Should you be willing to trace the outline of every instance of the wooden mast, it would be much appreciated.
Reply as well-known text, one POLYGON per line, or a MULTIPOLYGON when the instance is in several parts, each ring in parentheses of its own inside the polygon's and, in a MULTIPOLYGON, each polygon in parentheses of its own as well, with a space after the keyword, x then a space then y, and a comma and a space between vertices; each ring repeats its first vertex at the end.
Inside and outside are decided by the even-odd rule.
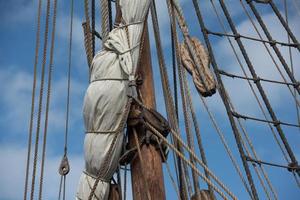
MULTIPOLYGON (((144 162, 142 163, 138 156, 131 162, 131 166, 132 192, 134 200, 147 200, 147 188, 144 181, 146 181, 149 188, 150 195, 152 200, 165 200, 165 194, 163 174, 162 167, 162 159, 160 153, 152 143, 148 145, 142 145, 141 150, 142 158, 144 162)), ((144 41, 143 46, 141 50, 141 58, 140 64, 137 68, 137 75, 142 78, 142 84, 137 87, 143 97, 143 102, 147 107, 155 109, 156 107, 154 86, 152 68, 151 57, 151 53, 150 49, 148 27, 146 23, 145 28, 145 33, 142 39, 140 39, 144 41)), ((129 138, 129 142, 130 146, 136 146, 133 132, 129 127, 128 132, 129 138)), ((116 23, 120 22, 121 18, 121 13, 117 0, 116 7, 116 23)), ((140 138, 144 133, 137 130, 140 138)))
MULTIPOLYGON (((157 150, 155 146, 150 143, 149 145, 144 144, 141 148, 143 162, 142 163, 137 155, 131 164, 131 174, 132 182, 133 200, 147 200, 147 187, 145 187, 144 178, 145 178, 147 183, 152 200, 161 200, 165 199, 165 194, 163 177, 162 164, 162 159, 159 150, 157 150)), ((143 79, 143 83, 137 87, 140 91, 143 98, 143 102, 146 106, 154 109, 156 108, 155 99, 155 95, 152 70, 151 57, 150 47, 149 40, 148 28, 149 27, 145 26, 144 43, 143 48, 141 52, 141 62, 139 67, 138 65, 137 75, 143 79)), ((135 144, 133 133, 129 129, 129 144, 135 144)), ((139 136, 146 133, 138 132, 139 136)))

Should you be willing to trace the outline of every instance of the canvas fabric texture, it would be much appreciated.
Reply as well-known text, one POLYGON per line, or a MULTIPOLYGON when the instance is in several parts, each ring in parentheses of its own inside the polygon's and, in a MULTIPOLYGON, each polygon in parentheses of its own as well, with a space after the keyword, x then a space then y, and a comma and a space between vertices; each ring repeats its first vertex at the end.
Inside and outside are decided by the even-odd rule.
POLYGON ((114 133, 108 133, 117 130, 124 116, 124 111, 129 98, 127 94, 129 93, 128 80, 134 76, 139 57, 140 42, 143 31, 144 23, 150 4, 150 0, 120 0, 120 5, 123 20, 120 25, 111 31, 105 42, 102 50, 95 55, 91 65, 90 84, 87 89, 84 100, 83 111, 84 122, 87 133, 84 140, 85 172, 81 175, 76 195, 76 199, 81 200, 87 200, 100 169, 106 168, 96 189, 93 200, 104 200, 108 199, 110 181, 117 167, 122 148, 124 135, 124 130, 114 133), (106 159, 115 135, 117 138, 112 149, 111 155, 106 159), (88 133, 90 132, 103 132, 101 133, 88 133), (107 168, 102 166, 107 164, 107 168), (127 32, 125 27, 127 27, 128 33, 127 32))

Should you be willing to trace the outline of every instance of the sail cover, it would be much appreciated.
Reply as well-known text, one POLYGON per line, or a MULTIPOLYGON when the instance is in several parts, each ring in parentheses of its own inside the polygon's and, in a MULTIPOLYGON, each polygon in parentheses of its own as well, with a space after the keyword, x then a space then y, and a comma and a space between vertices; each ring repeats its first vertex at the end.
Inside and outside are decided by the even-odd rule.
POLYGON ((99 199, 103 200, 108 198, 110 181, 118 165, 119 158, 121 153, 124 135, 124 118, 128 118, 125 111, 128 107, 129 99, 128 95, 129 89, 129 80, 133 80, 139 57, 140 42, 143 31, 145 19, 149 8, 150 0, 120 0, 119 2, 122 15, 122 20, 120 24, 110 32, 105 42, 102 50, 96 54, 92 61, 90 78, 91 82, 86 92, 83 108, 83 114, 86 131, 84 145, 85 169, 80 178, 76 198, 79 200, 87 200, 93 187, 97 176, 100 180, 93 195, 93 200, 99 199))

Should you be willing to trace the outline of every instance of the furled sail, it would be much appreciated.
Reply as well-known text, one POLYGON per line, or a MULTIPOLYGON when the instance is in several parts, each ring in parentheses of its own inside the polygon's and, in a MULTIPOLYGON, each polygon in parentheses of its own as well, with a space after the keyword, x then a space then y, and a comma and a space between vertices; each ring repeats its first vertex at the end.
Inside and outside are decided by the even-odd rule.
POLYGON ((124 133, 124 127, 127 117, 127 112, 130 105, 128 94, 130 91, 129 82, 134 80, 135 71, 138 63, 140 42, 143 31, 145 19, 149 8, 150 0, 120 0, 119 2, 122 15, 122 20, 120 24, 110 32, 104 44, 103 50, 96 54, 91 64, 90 77, 91 82, 86 92, 84 101, 83 112, 86 134, 84 144, 85 169, 81 176, 77 192, 77 199, 82 200, 88 200, 96 179, 100 180, 95 189, 94 194, 92 199, 108 199, 110 181, 117 167, 122 148, 124 133))

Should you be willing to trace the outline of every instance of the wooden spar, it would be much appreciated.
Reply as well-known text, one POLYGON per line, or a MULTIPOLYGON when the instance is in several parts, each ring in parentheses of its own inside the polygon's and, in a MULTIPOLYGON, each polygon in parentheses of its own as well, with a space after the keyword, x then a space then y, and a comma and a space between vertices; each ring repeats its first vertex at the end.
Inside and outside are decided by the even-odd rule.
MULTIPOLYGON (((143 162, 141 162, 138 156, 132 161, 131 166, 132 189, 133 193, 133 200, 147 200, 147 187, 145 187, 144 180, 146 180, 152 200, 161 200, 165 199, 165 194, 163 176, 162 165, 162 161, 160 153, 153 144, 143 145, 141 148, 143 162)), ((143 103, 148 107, 156 109, 155 98, 155 93, 154 88, 152 68, 151 61, 151 55, 149 41, 148 27, 145 25, 144 43, 143 48, 141 52, 141 61, 137 71, 138 76, 142 77, 143 81, 142 85, 138 86, 139 91, 140 91, 143 98, 143 103)), ((134 136, 131 130, 129 130, 129 144, 135 144, 134 136)), ((138 132, 139 136, 146 133, 138 132)))
MULTIPOLYGON (((163 177, 162 164, 162 159, 159 150, 157 150, 155 146, 151 144, 147 145, 143 145, 141 148, 141 152, 143 161, 142 163, 138 156, 131 162, 131 168, 132 190, 134 200, 147 200, 147 188, 144 181, 146 181, 148 186, 150 195, 152 200, 165 200, 165 193, 163 177)), ((137 68, 137 75, 142 78, 142 84, 137 87, 141 94, 143 98, 143 102, 147 107, 155 109, 156 107, 154 86, 152 68, 150 47, 149 40, 148 26, 145 24, 145 33, 143 36, 142 40, 144 40, 143 46, 141 51, 140 64, 137 68)), ((130 128, 128 128, 129 142, 130 146, 135 146, 135 140, 133 132, 130 128)), ((117 1, 116 6, 116 24, 120 21, 121 17, 121 13, 117 1)), ((141 137, 143 133, 138 130, 138 136, 141 137)))

